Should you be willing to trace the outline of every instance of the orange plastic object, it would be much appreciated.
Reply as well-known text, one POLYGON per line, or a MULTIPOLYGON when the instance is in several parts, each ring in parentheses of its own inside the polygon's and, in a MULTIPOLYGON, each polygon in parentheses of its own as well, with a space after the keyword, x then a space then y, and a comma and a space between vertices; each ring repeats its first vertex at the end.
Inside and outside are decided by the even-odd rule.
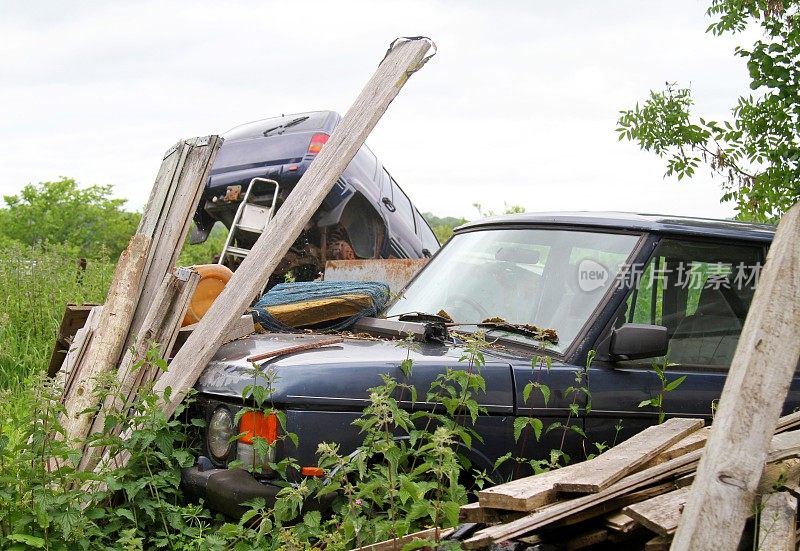
POLYGON ((225 266, 217 264, 207 264, 192 267, 200 274, 200 279, 191 301, 190 305, 181 325, 186 326, 198 322, 208 310, 213 302, 220 294, 227 283, 230 279, 233 273, 230 269, 225 266))
POLYGON ((301 475, 309 477, 323 477, 325 473, 322 468, 314 467, 301 467, 301 475))
POLYGON ((264 438, 270 445, 276 441, 278 433, 278 420, 276 415, 272 414, 268 415, 255 411, 247 411, 241 418, 239 425, 239 429, 240 433, 244 433, 239 439, 242 443, 252 444, 254 436, 264 438))

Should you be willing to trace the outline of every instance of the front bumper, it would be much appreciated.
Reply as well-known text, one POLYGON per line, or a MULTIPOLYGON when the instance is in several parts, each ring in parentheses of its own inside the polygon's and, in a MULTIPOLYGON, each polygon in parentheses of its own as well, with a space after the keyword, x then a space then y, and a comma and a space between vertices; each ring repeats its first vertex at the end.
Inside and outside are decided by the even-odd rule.
POLYGON ((276 500, 277 494, 281 488, 267 482, 259 482, 247 471, 240 469, 201 468, 200 466, 193 466, 182 470, 182 487, 189 494, 196 498, 202 498, 207 506, 212 509, 234 518, 239 518, 248 509, 240 504, 255 498, 263 498, 266 502, 267 507, 273 506, 276 500))

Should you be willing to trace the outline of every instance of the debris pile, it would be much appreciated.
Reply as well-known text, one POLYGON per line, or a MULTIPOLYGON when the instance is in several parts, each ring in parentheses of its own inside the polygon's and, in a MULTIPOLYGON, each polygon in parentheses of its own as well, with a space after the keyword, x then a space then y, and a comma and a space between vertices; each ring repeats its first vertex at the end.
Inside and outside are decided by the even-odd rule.
MULTIPOLYGON (((492 487, 479 492, 479 501, 461 507, 461 521, 472 524, 462 540, 465 549, 480 549, 495 543, 513 540, 528 543, 557 543, 568 549, 580 549, 599 544, 634 549, 668 549, 681 517, 701 454, 710 430, 702 427, 702 420, 674 418, 646 430, 591 460, 492 487)), ((771 496, 774 489, 796 485, 800 479, 800 429, 800 412, 781 418, 771 443, 768 458, 759 487, 759 494, 771 496)), ((794 522, 792 518, 791 531, 794 539, 794 522)))

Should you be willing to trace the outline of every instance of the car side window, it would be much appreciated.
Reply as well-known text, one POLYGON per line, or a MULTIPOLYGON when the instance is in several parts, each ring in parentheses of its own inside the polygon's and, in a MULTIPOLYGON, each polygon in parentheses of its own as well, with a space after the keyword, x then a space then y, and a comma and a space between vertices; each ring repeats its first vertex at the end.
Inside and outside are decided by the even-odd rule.
MULTIPOLYGON (((642 323, 666 327, 669 340, 667 362, 683 366, 729 368, 757 282, 763 261, 762 247, 745 244, 730 244, 663 239, 645 266, 633 267, 630 278, 634 280, 624 308, 624 316, 618 317, 618 323, 642 323)), ((627 363, 642 363, 649 364, 651 360, 635 360, 627 363)))
POLYGON ((427 249, 430 253, 434 253, 440 246, 439 241, 426 221, 417 209, 415 215, 417 222, 418 233, 422 242, 423 248, 427 249))

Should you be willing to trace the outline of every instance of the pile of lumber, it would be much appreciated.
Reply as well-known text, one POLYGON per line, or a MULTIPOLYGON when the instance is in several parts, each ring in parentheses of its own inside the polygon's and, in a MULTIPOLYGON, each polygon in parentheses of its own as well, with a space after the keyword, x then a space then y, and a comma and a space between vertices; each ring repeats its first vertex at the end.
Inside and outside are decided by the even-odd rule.
MULTIPOLYGON (((108 449, 86 445, 88 436, 108 429, 106 421, 110 413, 127 413, 140 390, 146 388, 165 398, 160 407, 167 416, 172 415, 221 344, 254 331, 252 316, 244 314, 254 298, 261 294, 272 272, 314 214, 408 78, 430 58, 433 42, 423 37, 394 40, 374 74, 320 152, 204 317, 191 328, 180 328, 200 276, 193 269, 180 269, 175 266, 222 140, 217 135, 180 141, 166 152, 136 234, 120 257, 104 304, 82 313, 83 327, 75 333, 66 351, 57 347, 53 362, 63 359, 55 375, 62 388, 64 438, 83 451, 78 468, 88 472, 110 464, 123 465, 127 457, 110 457, 108 449), (168 372, 164 372, 148 359, 169 361, 168 372)), ((63 344, 77 314, 72 311, 62 325, 59 341, 63 344)))
MULTIPOLYGON (((475 524, 461 543, 467 549, 479 549, 504 541, 513 541, 552 543, 564 549, 583 549, 598 545, 604 548, 637 549, 668 549, 677 528, 703 447, 710 432, 701 420, 673 418, 660 425, 651 427, 591 460, 492 487, 479 492, 479 501, 461 508, 461 521, 475 524)), ((779 483, 791 488, 791 481, 800 481, 800 429, 800 412, 780 419, 758 490, 769 503, 786 503, 786 495, 772 492, 779 483)), ((775 537, 780 531, 777 520, 765 521, 761 512, 763 537, 775 537)), ((795 518, 786 516, 780 528, 791 531, 791 543, 794 550, 795 518)))

